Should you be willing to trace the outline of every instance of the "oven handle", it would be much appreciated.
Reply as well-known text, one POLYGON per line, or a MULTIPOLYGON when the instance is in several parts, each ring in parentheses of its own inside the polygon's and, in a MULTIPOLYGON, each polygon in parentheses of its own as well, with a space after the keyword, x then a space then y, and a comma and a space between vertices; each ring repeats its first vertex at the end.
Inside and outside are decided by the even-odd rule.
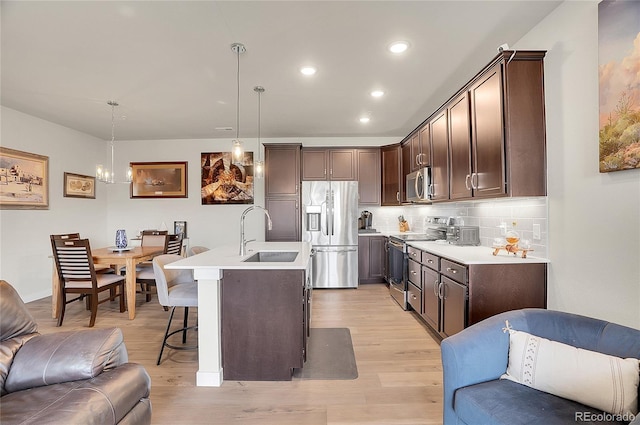
POLYGON ((398 243, 394 241, 390 240, 389 239, 388 244, 391 246, 399 249, 402 250, 404 249, 404 244, 402 243, 398 243))

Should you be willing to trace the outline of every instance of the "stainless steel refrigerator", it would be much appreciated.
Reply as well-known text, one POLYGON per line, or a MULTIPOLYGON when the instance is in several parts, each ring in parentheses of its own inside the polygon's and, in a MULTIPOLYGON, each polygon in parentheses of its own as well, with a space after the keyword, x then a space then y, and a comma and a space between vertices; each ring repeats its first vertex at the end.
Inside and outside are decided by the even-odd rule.
POLYGON ((312 267, 313 271, 312 284, 313 288, 353 288, 358 286, 358 232, 357 228, 358 208, 358 181, 302 181, 302 241, 311 242, 315 250, 315 254, 312 258, 312 267))

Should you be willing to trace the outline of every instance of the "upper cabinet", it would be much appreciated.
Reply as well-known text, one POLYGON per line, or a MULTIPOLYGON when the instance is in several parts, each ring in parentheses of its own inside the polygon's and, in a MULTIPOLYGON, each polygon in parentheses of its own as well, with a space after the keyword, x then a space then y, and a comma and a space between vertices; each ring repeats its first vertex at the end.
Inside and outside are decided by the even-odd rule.
POLYGON ((265 197, 284 196, 299 196, 300 174, 300 153, 301 145, 297 144, 284 144, 280 145, 268 144, 265 147, 265 197))
POLYGON ((450 165, 450 199, 461 199, 470 197, 472 193, 470 184, 471 166, 470 120, 469 107, 469 97, 466 91, 451 102, 447 109, 449 117, 449 143, 450 165))
POLYGON ((422 166, 431 165, 433 201, 457 200, 511 196, 546 196, 546 135, 544 102, 543 61, 546 51, 503 51, 408 137, 403 145, 401 182, 406 174, 422 166))
POLYGON ((449 199, 449 157, 448 153, 449 147, 448 118, 447 109, 443 109, 434 115, 430 121, 431 139, 431 185, 432 201, 443 201, 449 199))
POLYGON ((356 149, 357 175, 357 179, 359 183, 359 205, 380 205, 381 201, 381 173, 380 148, 368 148, 366 149, 356 149))
POLYGON ((401 147, 399 143, 394 145, 381 147, 382 182, 381 195, 381 205, 385 206, 400 205, 403 195, 402 191, 401 168, 401 147))
POLYGON ((356 149, 335 149, 313 148, 304 148, 302 151, 302 180, 357 180, 356 157, 356 149))

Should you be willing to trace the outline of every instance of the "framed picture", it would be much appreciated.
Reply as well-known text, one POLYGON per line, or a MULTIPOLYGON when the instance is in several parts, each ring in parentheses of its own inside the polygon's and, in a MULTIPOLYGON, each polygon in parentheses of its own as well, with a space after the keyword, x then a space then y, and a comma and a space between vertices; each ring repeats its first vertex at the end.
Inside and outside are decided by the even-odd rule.
POLYGON ((174 221, 174 234, 182 234, 183 238, 187 238, 187 222, 185 221, 174 221))
POLYGON ((253 152, 245 152, 243 159, 239 162, 232 162, 232 152, 218 152, 216 153, 201 153, 201 193, 202 205, 221 204, 254 204, 253 152))
POLYGON ((49 209, 49 195, 48 157, 31 153, 24 152, 0 146, 0 209, 49 209))
POLYGON ((603 173, 632 169, 640 169, 640 102, 640 84, 638 84, 638 71, 640 64, 638 57, 640 34, 640 1, 605 0, 598 3, 599 87, 599 171, 603 173))
POLYGON ((187 198, 187 161, 183 162, 133 162, 129 164, 132 169, 132 181, 130 187, 130 198, 187 198))
POLYGON ((95 177, 64 172, 64 182, 63 197, 71 197, 95 199, 95 177))

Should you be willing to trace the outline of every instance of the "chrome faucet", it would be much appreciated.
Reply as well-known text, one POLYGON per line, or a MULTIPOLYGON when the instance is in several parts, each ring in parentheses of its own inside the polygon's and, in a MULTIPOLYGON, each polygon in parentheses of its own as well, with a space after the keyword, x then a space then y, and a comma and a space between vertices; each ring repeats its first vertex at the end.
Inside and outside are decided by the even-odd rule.
POLYGON ((268 230, 272 230, 272 221, 270 216, 268 210, 262 207, 254 205, 244 210, 241 216, 241 222, 240 226, 241 230, 240 241, 240 250, 239 255, 242 256, 246 255, 246 247, 247 243, 255 240, 256 239, 245 240, 245 236, 244 227, 245 216, 251 211, 257 208, 263 211, 266 216, 268 220, 267 226, 268 230))

